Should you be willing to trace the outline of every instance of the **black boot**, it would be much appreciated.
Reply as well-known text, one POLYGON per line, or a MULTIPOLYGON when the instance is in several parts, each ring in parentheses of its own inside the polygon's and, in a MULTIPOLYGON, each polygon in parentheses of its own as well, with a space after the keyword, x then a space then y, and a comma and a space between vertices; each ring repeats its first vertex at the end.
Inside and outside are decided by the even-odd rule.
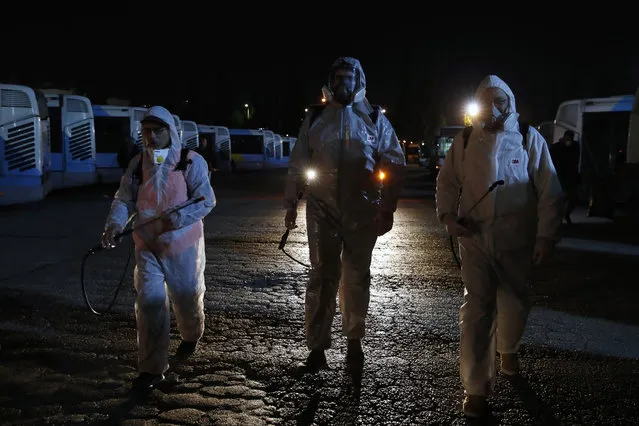
POLYGON ((176 357, 181 358, 186 358, 192 355, 195 351, 197 347, 198 342, 196 341, 192 342, 186 341, 183 340, 177 349, 176 353, 176 357))
POLYGON ((324 350, 318 349, 311 351, 306 360, 298 364, 296 368, 297 373, 303 374, 304 373, 314 373, 318 371, 327 365, 327 361, 325 355, 324 350))
POLYGON ((146 372, 142 372, 133 380, 132 387, 133 392, 139 393, 142 392, 148 392, 152 390, 156 385, 164 380, 164 374, 154 374, 146 372))
POLYGON ((360 339, 348 339, 347 346, 346 362, 352 365, 358 365, 363 363, 364 359, 364 354, 362 348, 360 339))

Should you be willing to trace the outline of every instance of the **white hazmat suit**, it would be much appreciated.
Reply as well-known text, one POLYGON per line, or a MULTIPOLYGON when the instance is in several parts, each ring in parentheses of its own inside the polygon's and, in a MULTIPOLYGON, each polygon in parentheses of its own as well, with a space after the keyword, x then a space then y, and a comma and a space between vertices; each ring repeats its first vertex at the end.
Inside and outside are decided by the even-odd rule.
POLYGON ((477 89, 476 98, 480 99, 483 92, 489 88, 499 88, 507 94, 510 102, 510 112, 503 124, 503 130, 492 132, 484 130, 479 122, 475 122, 466 146, 461 132, 456 137, 437 178, 436 197, 437 215, 442 223, 447 215, 465 216, 474 226, 475 232, 459 238, 462 279, 465 287, 463 304, 460 311, 460 371, 462 383, 468 395, 487 396, 493 389, 495 377, 495 354, 517 354, 530 309, 529 292, 535 245, 547 241, 553 243, 559 240, 562 217, 562 192, 545 140, 534 128, 530 127, 525 145, 519 127, 514 95, 505 82, 495 76, 487 76, 477 89), (503 179, 503 186, 497 186, 470 214, 466 214, 494 182, 503 179))
POLYGON ((365 77, 359 61, 353 58, 340 58, 336 63, 342 61, 355 68, 357 96, 354 102, 345 106, 330 99, 312 123, 310 111, 301 127, 297 141, 292 151, 286 184, 284 205, 288 209, 296 209, 298 193, 303 190, 306 179, 305 173, 309 168, 316 171, 318 177, 309 184, 306 216, 311 266, 310 278, 305 295, 306 341, 309 350, 323 350, 331 347, 331 326, 335 314, 338 289, 343 333, 348 339, 361 339, 365 333, 365 320, 369 304, 371 279, 370 268, 372 252, 378 236, 375 224, 376 216, 380 210, 393 214, 396 209, 405 161, 403 152, 391 123, 380 111, 374 124, 370 115, 373 109, 364 96, 366 84, 365 77), (379 169, 383 170, 387 177, 381 190, 375 172, 379 169))
POLYGON ((175 170, 180 158, 182 146, 172 115, 164 107, 154 106, 147 113, 147 117, 153 117, 169 127, 170 135, 170 147, 168 156, 161 165, 156 165, 146 148, 132 159, 121 181, 106 222, 106 227, 115 224, 122 228, 131 212, 137 211, 136 225, 161 214, 190 200, 203 196, 204 200, 173 213, 169 217, 169 230, 162 229, 162 222, 158 221, 134 232, 136 267, 134 273, 134 283, 137 293, 135 308, 137 324, 139 352, 138 356, 139 372, 157 375, 162 374, 169 368, 168 357, 170 322, 169 299, 172 303, 178 328, 184 342, 197 342, 204 332, 204 315, 203 300, 205 289, 204 275, 205 261, 205 249, 202 220, 216 206, 216 199, 208 178, 208 168, 205 160, 192 150, 188 154, 189 163, 185 171, 175 170), (141 186, 136 174, 140 160, 142 164, 141 186))

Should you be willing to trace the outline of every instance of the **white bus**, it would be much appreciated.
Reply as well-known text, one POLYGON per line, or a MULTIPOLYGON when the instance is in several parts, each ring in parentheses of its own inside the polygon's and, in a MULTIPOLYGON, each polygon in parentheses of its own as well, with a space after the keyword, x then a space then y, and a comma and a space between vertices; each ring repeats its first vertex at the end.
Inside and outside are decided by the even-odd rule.
POLYGON ((141 150, 141 120, 148 109, 140 107, 105 105, 92 105, 95 123, 96 155, 96 166, 99 181, 103 183, 115 183, 119 181, 132 157, 141 150))
MULTIPOLYGON (((582 178, 581 185, 580 198, 590 200, 591 205, 606 205, 607 215, 611 212, 615 202, 625 203, 631 198, 637 198, 637 182, 636 167, 639 162, 639 138, 636 113, 637 103, 636 97, 632 95, 625 95, 602 98, 595 98, 571 100, 563 102, 559 105, 555 118, 552 142, 556 143, 563 135, 566 130, 572 130, 575 135, 574 139, 580 143, 580 153, 579 170, 582 178)), ((590 215, 600 215, 595 212, 599 208, 589 210, 590 215)))
POLYGON ((265 152, 265 158, 267 162, 275 159, 275 136, 273 132, 269 130, 259 129, 264 132, 265 152))
POLYGON ((232 171, 231 152, 231 140, 228 128, 221 126, 214 126, 198 124, 198 131, 200 139, 206 138, 208 143, 206 149, 208 149, 212 155, 215 155, 216 167, 220 172, 228 172, 232 171))
POLYGON ((232 149, 232 155, 231 155, 233 166, 236 170, 257 170, 264 169, 267 158, 269 143, 272 148, 273 140, 273 132, 259 129, 229 129, 232 149))
POLYGON ((53 189, 90 185, 97 182, 94 116, 90 100, 86 97, 59 93, 46 93, 50 121, 51 143, 51 180, 53 189))
POLYGON ((0 84, 0 205, 8 205, 41 200, 51 191, 51 183, 49 174, 50 160, 50 135, 47 103, 44 94, 29 87, 20 85, 0 84))
POLYGON ((179 116, 175 114, 171 114, 174 118, 174 120, 178 135, 179 135, 180 141, 184 140, 183 139, 183 129, 181 120, 179 116))
POLYGON ((199 147, 199 141, 198 128, 196 123, 192 121, 181 120, 182 130, 182 146, 189 149, 194 150, 199 147))
POLYGON ((282 158, 286 164, 288 164, 290 157, 290 155, 296 142, 297 138, 293 137, 287 137, 289 136, 285 137, 282 137, 282 158))
POLYGON ((288 158, 284 158, 283 153, 283 138, 278 134, 274 134, 273 153, 273 157, 267 161, 268 167, 275 168, 284 168, 288 166, 288 158))

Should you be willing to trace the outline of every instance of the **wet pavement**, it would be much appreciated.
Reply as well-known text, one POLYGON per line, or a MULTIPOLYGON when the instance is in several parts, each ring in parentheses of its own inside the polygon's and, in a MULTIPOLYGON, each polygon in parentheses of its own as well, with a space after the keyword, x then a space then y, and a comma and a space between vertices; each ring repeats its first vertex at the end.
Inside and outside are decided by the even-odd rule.
MULTIPOLYGON (((111 312, 98 317, 85 307, 80 284, 80 268, 83 254, 97 242, 113 188, 94 188, 54 193, 41 203, 0 210, 0 240, 4 255, 0 259, 0 416, 1 424, 209 424, 234 425, 293 424, 467 424, 460 412, 462 393, 458 374, 458 311, 462 298, 462 285, 442 227, 436 223, 432 188, 424 184, 416 170, 396 213, 394 230, 379 239, 373 255, 371 300, 364 349, 366 358, 362 371, 354 371, 345 365, 345 341, 340 332, 341 317, 338 312, 333 327, 333 348, 327 352, 328 368, 315 375, 294 375, 294 364, 305 358, 303 299, 308 272, 276 249, 283 230, 281 202, 282 173, 275 172, 240 175, 217 182, 218 207, 206 218, 206 332, 195 354, 187 360, 172 359, 166 381, 143 400, 132 397, 129 384, 136 375, 136 343, 131 266, 111 312)), ((523 378, 510 381, 500 376, 490 402, 493 414, 487 424, 635 424, 639 414, 639 326, 637 272, 639 257, 582 250, 577 247, 559 249, 553 261, 535 271, 535 304, 521 350, 523 378)), ((126 263, 130 239, 118 249, 90 256, 86 264, 87 294, 98 309, 106 308, 126 263)), ((598 235, 630 245, 637 230, 632 221, 623 226, 584 220, 566 232, 577 241, 598 235)), ((290 236, 287 249, 295 258, 307 263, 304 222, 290 236)), ((171 354, 180 341, 173 321, 171 354)))

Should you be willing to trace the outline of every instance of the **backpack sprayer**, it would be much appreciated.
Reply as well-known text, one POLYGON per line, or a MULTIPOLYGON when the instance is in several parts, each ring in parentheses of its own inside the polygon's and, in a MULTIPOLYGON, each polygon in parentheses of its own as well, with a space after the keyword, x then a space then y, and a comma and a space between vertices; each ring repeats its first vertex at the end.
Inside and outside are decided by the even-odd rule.
MULTIPOLYGON (((467 211, 465 215, 457 219, 457 223, 467 228, 468 223, 466 218, 480 203, 489 194, 498 186, 504 185, 504 180, 498 180, 493 183, 477 202, 467 211)), ((455 252, 454 245, 454 237, 450 234, 449 239, 450 245, 453 256, 459 268, 461 269, 461 263, 457 256, 455 252)))
MULTIPOLYGON (((90 311, 96 315, 102 315, 108 312, 114 304, 123 283, 133 250, 131 249, 123 272, 113 298, 105 310, 101 311, 97 311, 92 305, 89 300, 86 290, 84 275, 85 275, 85 267, 88 257, 100 251, 108 249, 99 244, 92 248, 85 254, 82 262, 80 279, 85 302, 90 311)), ((134 226, 119 233, 114 236, 115 241, 119 240, 123 237, 131 234, 137 230, 157 221, 169 216, 169 215, 187 207, 205 200, 204 196, 189 200, 183 204, 167 210, 159 215, 148 220, 138 225, 134 226)), ((137 213, 134 213, 126 222, 125 229, 137 214, 137 213)))
MULTIPOLYGON (((294 257, 284 250, 290 231, 288 227, 282 236, 278 247, 284 254, 297 263, 309 269, 311 266, 296 259, 294 257)), ((307 197, 308 201, 312 203, 321 210, 323 211, 326 217, 332 225, 338 228, 340 227, 339 223, 331 214, 326 211, 314 197, 308 195, 307 197)), ((298 193, 297 198, 298 202, 304 195, 304 193, 312 181, 316 178, 316 174, 315 170, 309 169, 306 173, 307 179, 303 189, 298 193)), ((381 169, 378 173, 379 183, 378 191, 381 191, 386 174, 381 169)))

